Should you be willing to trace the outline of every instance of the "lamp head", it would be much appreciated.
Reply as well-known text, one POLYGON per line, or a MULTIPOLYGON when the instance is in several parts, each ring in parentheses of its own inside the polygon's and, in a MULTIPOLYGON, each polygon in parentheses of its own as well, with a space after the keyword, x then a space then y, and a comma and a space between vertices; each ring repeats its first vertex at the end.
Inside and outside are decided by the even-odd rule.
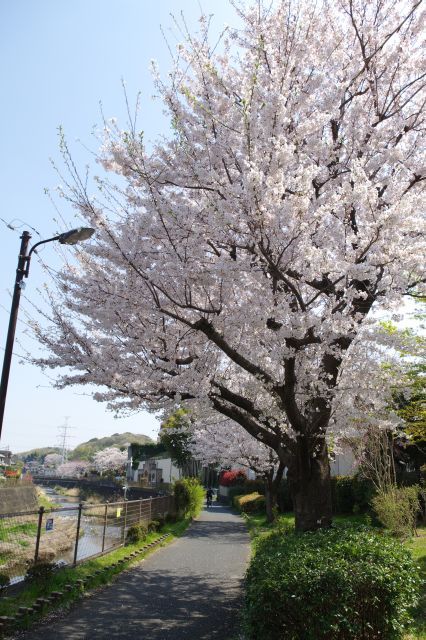
POLYGON ((76 244, 81 241, 83 241, 91 237, 95 231, 93 228, 80 227, 61 234, 59 235, 58 239, 59 243, 63 244, 72 245, 76 244))

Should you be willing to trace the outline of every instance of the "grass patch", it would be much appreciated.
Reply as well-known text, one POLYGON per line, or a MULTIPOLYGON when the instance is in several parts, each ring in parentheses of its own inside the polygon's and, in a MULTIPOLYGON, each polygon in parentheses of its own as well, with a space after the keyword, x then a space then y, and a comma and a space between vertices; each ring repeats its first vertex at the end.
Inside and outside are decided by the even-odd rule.
POLYGON ((426 526, 424 525, 418 528, 418 536, 414 537, 406 543, 407 548, 409 548, 419 568, 420 575, 423 581, 423 587, 420 602, 415 613, 415 621, 411 635, 406 636, 406 640, 426 640, 426 526))
POLYGON ((77 487, 67 488, 57 485, 55 485, 54 490, 61 495, 71 497, 79 497, 80 493, 80 489, 77 487))
MULTIPOLYGON (((419 568, 420 575, 423 581, 423 586, 420 601, 414 615, 415 620, 410 633, 405 636, 404 640, 426 640, 426 526, 422 525, 417 531, 418 535, 409 540, 404 543, 406 547, 410 550, 419 568)), ((274 529, 281 527, 285 532, 285 528, 294 527, 294 517, 293 513, 280 514, 275 523, 268 523, 264 513, 257 514, 242 514, 245 519, 249 532, 250 536, 253 541, 260 536, 263 536, 274 529)), ((371 525, 371 521, 367 514, 358 514, 356 515, 337 515, 333 517, 333 521, 337 523, 347 523, 371 525)))
POLYGON ((56 503, 49 499, 47 495, 44 491, 44 490, 39 487, 38 486, 36 490, 37 494, 37 499, 38 507, 43 507, 47 511, 58 506, 57 503, 56 503))
MULTIPOLYGON (((294 527, 294 515, 292 512, 280 514, 274 523, 268 523, 265 513, 245 514, 241 514, 245 519, 251 538, 253 539, 260 535, 264 534, 278 527, 284 528, 294 527)), ((364 514, 358 514, 356 515, 338 515, 333 518, 334 522, 339 523, 348 522, 354 524, 362 524, 366 525, 370 524, 370 520, 368 516, 364 514)))
MULTIPOLYGON (((60 591, 65 593, 57 604, 51 604, 43 610, 43 616, 57 608, 66 609, 86 592, 107 584, 111 583, 115 577, 128 567, 150 554, 153 550, 168 543, 176 537, 181 536, 193 519, 189 518, 182 521, 165 525, 160 532, 149 533, 145 541, 131 545, 120 547, 109 553, 87 561, 75 567, 66 567, 54 573, 45 581, 41 580, 26 584, 19 594, 0 597, 0 616, 15 616, 18 612, 19 607, 31 607, 39 597, 48 597, 53 591, 60 591), (169 537, 154 548, 147 550, 136 558, 127 561, 117 567, 110 566, 123 559, 134 551, 138 551, 142 547, 157 540, 164 533, 170 533, 169 537), (65 584, 75 585, 74 589, 68 593, 64 592, 65 584), (76 583, 80 580, 87 580, 89 575, 93 577, 83 586, 76 583), (96 570, 103 570, 99 575, 93 575, 96 570)), ((27 629, 31 627, 34 621, 42 618, 41 614, 31 614, 31 616, 20 620, 14 628, 27 629)))
POLYGON ((8 541, 12 535, 15 537, 19 535, 28 535, 35 536, 37 533, 37 524, 31 522, 27 522, 6 526, 3 520, 3 525, 0 531, 0 541, 8 541))

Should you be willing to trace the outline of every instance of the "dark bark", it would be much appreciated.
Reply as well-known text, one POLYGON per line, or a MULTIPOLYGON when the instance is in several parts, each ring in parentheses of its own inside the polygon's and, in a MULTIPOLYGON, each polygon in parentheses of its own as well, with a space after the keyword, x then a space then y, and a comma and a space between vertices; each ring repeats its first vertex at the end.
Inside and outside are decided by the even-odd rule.
POLYGON ((296 531, 306 531, 329 527, 332 522, 332 510, 331 493, 330 470, 327 447, 324 440, 317 442, 315 447, 310 443, 307 437, 303 436, 298 438, 295 450, 295 454, 288 471, 288 481, 294 507, 296 531))
POLYGON ((280 483, 282 479, 285 467, 281 462, 274 477, 273 469, 264 475, 265 489, 265 501, 267 521, 271 523, 274 522, 276 516, 278 505, 277 496, 280 483))

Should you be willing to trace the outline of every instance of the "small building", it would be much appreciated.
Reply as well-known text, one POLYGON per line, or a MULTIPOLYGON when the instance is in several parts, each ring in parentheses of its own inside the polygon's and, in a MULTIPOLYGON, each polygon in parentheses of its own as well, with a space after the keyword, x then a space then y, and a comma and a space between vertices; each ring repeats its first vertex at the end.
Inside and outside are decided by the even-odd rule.
POLYGON ((25 473, 29 473, 32 475, 42 475, 44 469, 43 465, 38 461, 40 460, 30 460, 32 461, 28 461, 24 464, 23 471, 25 473))
POLYGON ((170 486, 175 481, 185 477, 189 477, 198 478, 205 486, 217 484, 218 470, 210 465, 204 467, 201 462, 190 457, 181 468, 171 459, 170 454, 164 444, 159 442, 140 445, 136 443, 128 446, 128 459, 126 469, 126 477, 128 482, 136 482, 142 485, 152 487, 162 485, 170 486))
POLYGON ((134 481, 147 486, 156 486, 162 483, 165 483, 169 484, 179 479, 181 475, 179 468, 175 466, 170 457, 164 457, 160 455, 140 462, 139 461, 138 467, 133 473, 133 481, 134 481))
POLYGON ((12 452, 8 449, 1 449, 0 452, 0 467, 6 467, 11 465, 12 463, 12 452))

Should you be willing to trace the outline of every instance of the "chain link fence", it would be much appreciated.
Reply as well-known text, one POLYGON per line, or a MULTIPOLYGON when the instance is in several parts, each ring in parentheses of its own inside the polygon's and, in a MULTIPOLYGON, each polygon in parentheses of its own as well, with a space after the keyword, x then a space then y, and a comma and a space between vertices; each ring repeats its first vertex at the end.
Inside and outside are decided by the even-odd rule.
POLYGON ((28 568, 35 562, 47 562, 65 566, 73 565, 121 546, 125 543, 128 529, 133 525, 163 518, 175 512, 173 495, 145 499, 98 504, 81 504, 77 506, 54 508, 46 510, 42 507, 37 511, 5 514, 0 516, 0 587, 5 584, 18 582, 24 579, 28 568))

